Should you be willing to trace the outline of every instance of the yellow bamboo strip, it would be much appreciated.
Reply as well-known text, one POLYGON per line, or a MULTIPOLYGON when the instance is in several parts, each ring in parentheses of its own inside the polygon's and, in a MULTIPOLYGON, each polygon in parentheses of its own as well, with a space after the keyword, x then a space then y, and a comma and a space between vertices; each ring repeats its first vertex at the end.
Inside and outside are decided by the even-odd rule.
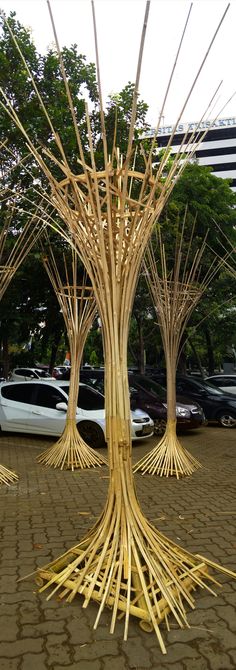
POLYGON ((15 472, 10 470, 4 466, 2 465, 0 465, 0 484, 4 484, 8 486, 13 483, 15 483, 17 480, 18 482, 18 476, 15 472))
MULTIPOLYGON (((131 459, 130 412, 127 372, 127 345, 129 321, 136 283, 143 253, 153 227, 161 213, 175 182, 183 170, 182 155, 177 155, 165 181, 162 174, 170 153, 168 146, 154 178, 151 170, 149 158, 143 160, 144 173, 132 169, 134 124, 144 39, 149 6, 147 2, 141 39, 128 142, 124 159, 113 141, 113 153, 108 157, 105 121, 103 110, 94 5, 93 14, 103 147, 103 167, 102 174, 97 168, 88 111, 86 115, 90 154, 87 166, 76 127, 80 176, 72 172, 60 140, 56 137, 59 157, 34 147, 16 111, 3 93, 3 107, 24 136, 30 151, 46 178, 50 191, 49 201, 57 214, 55 221, 49 220, 49 225, 71 244, 82 260, 90 279, 101 320, 105 356, 106 434, 108 445, 110 476, 108 496, 103 513, 87 536, 76 546, 37 573, 44 583, 40 591, 52 588, 48 598, 57 593, 71 602, 77 594, 83 594, 85 608, 92 599, 98 601, 99 607, 96 626, 105 605, 112 607, 111 626, 113 631, 119 613, 124 614, 124 635, 127 639, 130 615, 138 616, 145 628, 152 624, 162 651, 166 651, 159 625, 163 619, 168 627, 168 612, 172 613, 180 627, 186 626, 187 617, 186 607, 193 607, 196 587, 207 588, 211 593, 212 578, 208 575, 204 561, 179 547, 154 528, 143 515, 138 504, 133 478, 131 459), (63 223, 58 224, 58 216, 63 223)), ((170 280, 164 250, 162 246, 163 284, 159 286, 166 303, 166 313, 162 323, 166 350, 170 351, 168 372, 171 376, 171 364, 175 364, 178 351, 178 337, 168 338, 168 328, 174 324, 173 304, 177 300, 180 265, 178 244, 176 248, 177 267, 170 280)), ((75 313, 77 278, 74 264, 71 281, 68 274, 58 292, 58 300, 64 298, 71 301, 64 312, 71 330, 77 330, 81 312, 75 313)), ((178 452, 172 444, 170 456, 163 448, 161 467, 166 476, 194 466, 193 460, 186 467, 186 454, 178 452)), ((77 124, 58 41, 57 48, 68 101, 74 123, 77 124)), ((174 391, 170 395, 172 409, 170 420, 175 421, 174 408, 174 391)), ((207 52, 192 85, 193 89, 206 58, 207 52)), ((184 285, 181 295, 187 303, 187 293, 184 285)), ((196 266, 202 256, 200 251, 195 257, 196 266)), ((78 349, 72 341, 71 346, 76 356, 78 349)), ((69 459, 72 460, 72 445, 69 446, 69 459)), ((185 313, 178 302, 180 314, 185 313)), ((61 462, 66 463, 64 451, 61 462)))

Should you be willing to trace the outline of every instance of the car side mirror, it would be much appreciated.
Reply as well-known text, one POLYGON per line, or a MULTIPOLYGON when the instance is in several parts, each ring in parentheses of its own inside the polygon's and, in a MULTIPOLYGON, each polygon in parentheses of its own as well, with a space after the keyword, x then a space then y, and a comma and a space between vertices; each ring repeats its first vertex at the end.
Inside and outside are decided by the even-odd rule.
POLYGON ((67 412, 67 403, 62 401, 63 402, 60 402, 56 404, 56 408, 57 410, 67 412))

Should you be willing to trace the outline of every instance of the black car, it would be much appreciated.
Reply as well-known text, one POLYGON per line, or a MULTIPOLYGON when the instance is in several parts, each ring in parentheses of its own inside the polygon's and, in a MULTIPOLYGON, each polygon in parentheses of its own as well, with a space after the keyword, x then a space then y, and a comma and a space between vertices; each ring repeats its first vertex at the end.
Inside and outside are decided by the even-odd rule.
POLYGON ((201 406, 208 421, 217 421, 222 426, 226 428, 231 428, 236 426, 236 400, 235 395, 225 392, 217 388, 207 381, 194 379, 189 376, 177 375, 176 388, 177 393, 185 394, 194 401, 197 401, 201 406))
MULTIPOLYGON (((154 430, 155 434, 162 435, 165 431, 167 416, 166 391, 162 386, 146 376, 128 372, 130 395, 131 409, 139 408, 145 410, 154 421, 154 430)), ((178 396, 176 400, 176 406, 177 428, 184 429, 197 428, 205 422, 205 418, 202 409, 196 401, 190 401, 178 396)), ((80 380, 94 386, 103 393, 104 391, 104 369, 87 370, 85 368, 80 371, 80 380)))

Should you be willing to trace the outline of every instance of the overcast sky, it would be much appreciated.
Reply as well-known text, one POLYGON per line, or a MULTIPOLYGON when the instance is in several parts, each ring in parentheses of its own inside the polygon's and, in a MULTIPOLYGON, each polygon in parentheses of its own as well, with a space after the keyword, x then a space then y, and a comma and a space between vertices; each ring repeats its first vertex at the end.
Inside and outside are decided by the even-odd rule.
MULTIPOLYGON (((99 47, 101 76, 104 100, 111 93, 119 92, 129 81, 134 81, 141 33, 145 8, 145 0, 95 0, 99 47)), ((140 87, 140 95, 149 105, 148 121, 155 126, 177 49, 190 4, 184 0, 152 0, 147 31, 140 87)), ((202 59, 227 4, 221 0, 196 0, 193 5, 187 33, 172 88, 166 104, 164 121, 165 125, 173 123, 176 119, 202 59)), ((220 80, 224 80, 212 118, 219 111, 236 89, 235 71, 235 47, 236 1, 233 0, 223 24, 217 37, 193 95, 182 117, 182 121, 196 121, 200 118, 220 80)), ((51 0, 51 5, 61 46, 77 43, 80 51, 91 61, 95 60, 91 7, 90 0, 51 0)), ((32 35, 39 52, 43 53, 53 41, 53 35, 46 0, 0 0, 0 6, 8 15, 11 10, 16 11, 17 17, 24 25, 32 28, 32 35)), ((220 115, 222 117, 236 116, 236 96, 220 115)))

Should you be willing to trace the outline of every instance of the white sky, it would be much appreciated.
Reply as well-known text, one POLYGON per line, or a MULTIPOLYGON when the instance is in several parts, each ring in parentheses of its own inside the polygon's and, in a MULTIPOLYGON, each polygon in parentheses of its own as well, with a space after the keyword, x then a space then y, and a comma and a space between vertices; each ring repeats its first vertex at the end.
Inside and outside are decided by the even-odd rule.
MULTIPOLYGON (((100 68, 104 101, 110 93, 118 92, 130 81, 134 82, 141 33, 145 8, 145 0, 95 0, 100 60, 100 68)), ((156 122, 190 4, 184 0, 152 0, 147 31, 140 87, 140 95, 149 105, 148 121, 154 126, 156 122)), ((195 0, 193 7, 187 32, 171 91, 168 98, 164 115, 164 125, 170 124, 175 121, 218 23, 228 3, 221 0, 195 0)), ((236 0, 233 0, 190 101, 182 117, 182 121, 197 121, 201 117, 221 79, 223 83, 214 112, 210 114, 211 118, 219 111, 236 89, 235 62, 236 0)), ((88 61, 95 61, 91 6, 89 0, 51 0, 51 5, 61 46, 77 43, 79 47, 79 52, 85 54, 88 61)), ((32 34, 38 51, 43 53, 53 41, 53 35, 46 0, 0 0, 0 6, 8 15, 11 10, 16 11, 17 17, 24 25, 32 28, 32 34)), ((236 95, 222 113, 221 117, 236 116, 236 95)))

